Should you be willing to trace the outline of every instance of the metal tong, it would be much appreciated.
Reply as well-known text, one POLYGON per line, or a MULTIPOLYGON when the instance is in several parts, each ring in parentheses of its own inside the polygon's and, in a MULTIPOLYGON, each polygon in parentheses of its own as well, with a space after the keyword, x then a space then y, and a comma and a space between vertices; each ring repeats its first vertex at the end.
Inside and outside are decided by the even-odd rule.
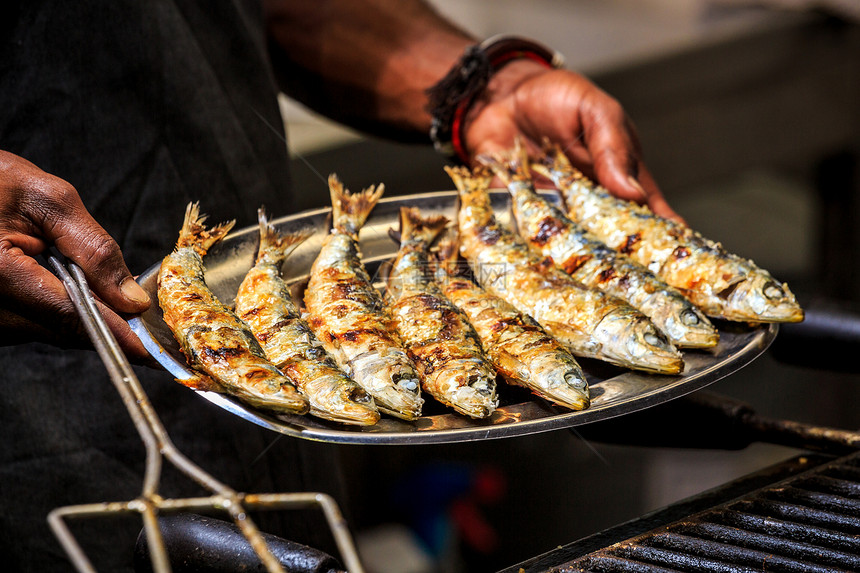
POLYGON ((283 567, 270 551, 259 530, 247 513, 246 509, 302 509, 318 506, 323 512, 345 565, 350 573, 364 573, 349 530, 336 502, 328 495, 321 493, 246 494, 238 492, 215 479, 183 455, 172 443, 126 357, 100 313, 81 268, 70 261, 62 262, 57 256, 49 255, 48 262, 63 283, 92 341, 127 409, 145 446, 146 466, 141 496, 129 501, 110 502, 60 507, 49 513, 48 522, 76 569, 81 572, 96 572, 94 567, 66 525, 64 518, 92 518, 118 513, 139 513, 143 521, 151 563, 156 573, 168 573, 171 569, 157 517, 159 513, 209 509, 216 509, 228 513, 266 568, 271 573, 283 573, 283 567), (164 499, 158 492, 163 459, 213 494, 207 497, 176 499, 164 499))

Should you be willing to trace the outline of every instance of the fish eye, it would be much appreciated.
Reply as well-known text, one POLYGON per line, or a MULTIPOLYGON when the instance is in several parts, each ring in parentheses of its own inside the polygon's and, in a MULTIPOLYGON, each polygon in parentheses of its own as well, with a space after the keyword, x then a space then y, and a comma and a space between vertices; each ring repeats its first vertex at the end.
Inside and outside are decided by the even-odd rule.
POLYGON ((396 383, 408 391, 414 391, 418 389, 418 381, 413 378, 403 378, 396 383))
POLYGON ((653 346, 662 346, 664 345, 663 341, 656 333, 652 331, 648 331, 643 335, 644 341, 653 346))
POLYGON ((577 373, 573 372, 567 372, 564 376, 565 384, 574 386, 578 387, 587 386, 587 384, 577 373))
POLYGON ((688 326, 693 326, 698 325, 700 321, 698 316, 692 309, 686 309, 681 315, 681 319, 684 324, 688 326))
POLYGON ((784 297, 784 292, 782 288, 776 282, 770 281, 763 288, 763 293, 765 297, 771 300, 779 299, 784 297))
POLYGON ((361 388, 356 388, 350 391, 349 397, 352 401, 360 403, 367 403, 371 401, 371 397, 366 391, 361 388))

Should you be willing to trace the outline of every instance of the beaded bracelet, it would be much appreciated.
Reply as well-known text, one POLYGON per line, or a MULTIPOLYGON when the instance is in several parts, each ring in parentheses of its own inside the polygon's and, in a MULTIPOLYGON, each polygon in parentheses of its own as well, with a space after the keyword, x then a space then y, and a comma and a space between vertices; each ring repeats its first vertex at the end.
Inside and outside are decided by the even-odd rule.
POLYGON ((493 74, 512 60, 530 59, 551 68, 559 68, 564 64, 562 55, 523 37, 501 35, 492 37, 481 43, 469 47, 454 67, 436 84, 427 90, 429 102, 427 108, 432 117, 430 137, 435 149, 442 154, 467 165, 468 159, 462 134, 463 120, 471 104, 486 86, 493 74))

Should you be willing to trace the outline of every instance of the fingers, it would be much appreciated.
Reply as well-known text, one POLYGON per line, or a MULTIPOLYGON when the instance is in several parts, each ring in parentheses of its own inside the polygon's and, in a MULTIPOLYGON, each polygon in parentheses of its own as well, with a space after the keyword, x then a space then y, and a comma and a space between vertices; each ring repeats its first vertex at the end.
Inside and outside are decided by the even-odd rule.
MULTIPOLYGON (((52 317, 54 328, 48 328, 39 323, 6 309, 0 308, 0 346, 14 345, 32 342, 41 342, 65 348, 80 348, 89 347, 82 323, 72 308, 69 300, 69 304, 52 317), (63 323, 62 329, 56 326, 63 323)), ((132 363, 150 365, 154 363, 153 359, 145 349, 126 321, 99 303, 97 304, 107 324, 124 353, 132 363)))
POLYGON ((94 293, 111 307, 124 313, 138 313, 148 308, 150 302, 148 296, 133 279, 124 261, 120 248, 113 238, 100 226, 86 210, 77 193, 71 186, 60 180, 50 189, 51 197, 43 205, 36 222, 45 233, 45 239, 54 244, 59 251, 83 270, 94 293))
POLYGON ((581 110, 581 117, 584 143, 589 153, 595 177, 601 184, 618 197, 643 203, 648 201, 648 193, 638 179, 640 165, 641 165, 638 139, 620 104, 596 88, 588 98, 584 98, 581 110))
POLYGON ((135 333, 133 332, 124 318, 118 315, 103 304, 97 300, 97 305, 101 314, 104 318, 107 325, 120 346, 128 358, 131 363, 151 365, 155 364, 154 360, 145 348, 135 333))
POLYGON ((40 340, 66 346, 81 346, 87 344, 79 320, 60 280, 33 258, 52 244, 64 255, 82 268, 93 291, 106 305, 103 312, 121 343, 134 354, 142 351, 140 344, 117 313, 140 313, 150 305, 149 298, 134 281, 125 264, 118 245, 87 211, 76 191, 70 184, 45 172, 24 159, 8 153, 0 152, 0 321, 1 337, 14 339, 18 328, 23 339, 40 340))
POLYGON ((621 198, 647 204, 653 212, 663 217, 685 224, 683 220, 669 205, 641 157, 641 149, 635 128, 627 117, 620 105, 600 91, 595 97, 598 101, 589 100, 583 107, 582 119, 585 144, 590 155, 595 179, 612 193, 621 198))
POLYGON ((0 186, 3 192, 0 202, 1 221, 0 226, 0 239, 11 247, 18 247, 23 253, 33 256, 42 251, 49 244, 54 244, 59 251, 83 269, 94 292, 110 306, 121 312, 132 313, 143 312, 149 305, 148 296, 134 282, 125 264, 118 245, 87 211, 75 189, 67 182, 43 171, 28 161, 8 153, 0 152, 0 186))
POLYGON ((672 209, 664 197, 653 178, 649 170, 642 164, 640 164, 639 173, 639 180, 646 194, 647 200, 647 204, 654 213, 662 217, 673 220, 681 224, 686 225, 686 221, 672 209))

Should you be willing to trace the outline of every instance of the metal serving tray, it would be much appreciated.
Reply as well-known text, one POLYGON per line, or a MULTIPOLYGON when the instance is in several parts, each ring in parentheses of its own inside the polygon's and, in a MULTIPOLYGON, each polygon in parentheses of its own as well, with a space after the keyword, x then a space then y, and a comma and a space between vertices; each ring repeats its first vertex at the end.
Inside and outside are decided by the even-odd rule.
MULTIPOLYGON (((202 397, 236 415, 277 432, 305 439, 328 442, 364 444, 405 444, 461 442, 517 436, 579 425, 622 415, 659 404, 702 388, 740 369, 766 350, 778 332, 777 325, 751 325, 720 322, 721 341, 714 349, 684 351, 685 371, 677 377, 637 373, 592 360, 582 360, 581 364, 590 384, 592 403, 588 409, 575 412, 551 404, 522 389, 501 384, 499 388, 500 406, 489 419, 474 420, 450 411, 425 394, 424 415, 415 422, 407 422, 386 416, 373 427, 348 426, 309 416, 275 415, 258 411, 228 396, 211 392, 197 391, 202 397)), ((382 199, 361 232, 361 247, 365 262, 371 273, 396 252, 397 247, 388 234, 389 229, 398 227, 398 210, 403 205, 416 206, 426 213, 441 213, 454 220, 456 213, 456 192, 431 193, 382 199)), ((246 272, 252 266, 258 241, 258 227, 250 227, 230 234, 205 257, 207 284, 225 304, 231 304, 246 272)), ((312 236, 298 247, 284 264, 283 277, 300 289, 328 231, 328 208, 277 219, 273 222, 280 231, 312 230, 312 236)), ((190 372, 175 340, 163 320, 160 307, 155 303, 148 311, 129 321, 131 327, 155 359, 177 379, 187 379, 190 372)), ((500 223, 510 224, 508 192, 494 190, 490 195, 500 223)), ((156 263, 139 277, 138 281, 156 301, 156 279, 160 263, 156 263)))

